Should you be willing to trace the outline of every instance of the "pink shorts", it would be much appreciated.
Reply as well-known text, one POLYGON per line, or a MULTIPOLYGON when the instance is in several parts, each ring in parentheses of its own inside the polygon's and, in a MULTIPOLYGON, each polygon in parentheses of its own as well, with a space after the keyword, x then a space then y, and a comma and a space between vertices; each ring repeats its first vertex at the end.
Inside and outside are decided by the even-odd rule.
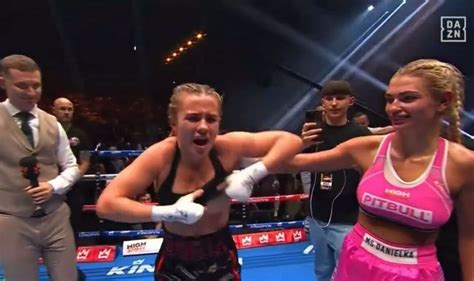
POLYGON ((443 281, 444 277, 441 267, 436 257, 436 248, 434 244, 419 247, 415 246, 400 245, 388 242, 370 233, 360 224, 356 224, 352 230, 345 238, 342 247, 338 263, 334 272, 331 280, 336 281, 355 281, 359 280, 368 281, 372 280, 397 281, 443 281))

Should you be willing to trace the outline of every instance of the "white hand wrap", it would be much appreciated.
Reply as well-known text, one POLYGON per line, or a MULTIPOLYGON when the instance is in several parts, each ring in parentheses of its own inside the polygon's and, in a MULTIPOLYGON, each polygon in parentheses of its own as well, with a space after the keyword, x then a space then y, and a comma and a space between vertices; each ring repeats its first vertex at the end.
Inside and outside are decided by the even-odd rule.
POLYGON ((255 163, 240 171, 234 173, 228 176, 226 180, 227 187, 225 188, 225 192, 227 196, 240 202, 246 202, 251 195, 254 185, 267 175, 268 175, 268 171, 262 161, 259 161, 255 163))
POLYGON ((175 204, 166 206, 152 206, 151 219, 154 222, 164 221, 173 222, 178 222, 186 224, 193 224, 197 222, 202 216, 204 212, 204 207, 201 205, 193 202, 194 200, 192 193, 187 195, 180 198, 175 204))

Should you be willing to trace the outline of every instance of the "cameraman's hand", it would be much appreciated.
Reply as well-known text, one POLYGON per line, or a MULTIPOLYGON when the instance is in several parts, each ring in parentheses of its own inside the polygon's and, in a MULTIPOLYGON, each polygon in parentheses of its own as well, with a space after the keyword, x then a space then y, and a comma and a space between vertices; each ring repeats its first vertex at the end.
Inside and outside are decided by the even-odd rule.
POLYGON ((320 135, 322 131, 321 127, 320 129, 317 123, 313 122, 307 122, 309 123, 304 123, 301 135, 302 141, 303 139, 304 148, 306 148, 312 145, 318 144, 322 143, 322 141, 318 141, 317 139, 320 135))

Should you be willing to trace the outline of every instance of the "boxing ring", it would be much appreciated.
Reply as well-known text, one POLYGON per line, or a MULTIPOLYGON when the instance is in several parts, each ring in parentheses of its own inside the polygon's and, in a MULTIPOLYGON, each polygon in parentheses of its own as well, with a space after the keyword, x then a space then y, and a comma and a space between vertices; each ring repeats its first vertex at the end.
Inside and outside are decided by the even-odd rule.
MULTIPOLYGON (((247 281, 253 281, 272 280, 276 281, 291 280, 316 280, 313 269, 314 262, 314 258, 313 254, 304 254, 303 251, 309 246, 308 242, 301 242, 292 244, 261 247, 263 248, 245 249, 239 250, 239 257, 242 263, 242 280, 247 281)), ((113 280, 148 281, 153 280, 153 272, 156 254, 129 256, 124 256, 121 254, 117 254, 112 262, 103 262, 78 263, 78 267, 84 272, 88 281, 113 280)), ((46 271, 45 266, 40 265, 40 280, 43 281, 49 280, 46 271)), ((0 269, 0 280, 3 280, 3 271, 0 269)), ((121 246, 117 246, 117 252, 121 252, 121 246)))
MULTIPOLYGON (((244 223, 248 214, 247 209, 248 204, 271 203, 300 200, 307 198, 307 194, 292 194, 288 195, 251 197, 247 203, 242 203, 232 200, 232 204, 241 207, 243 223, 229 225, 236 245, 238 249, 239 261, 242 266, 242 279, 247 281, 276 280, 316 280, 314 273, 314 252, 304 228, 304 221, 297 220, 260 223, 244 223)), ((134 280, 138 281, 153 280, 154 263, 162 240, 162 229, 143 229, 139 230, 130 229, 122 230, 84 231, 78 233, 79 239, 109 238, 121 241, 115 244, 78 246, 76 257, 78 268, 83 271, 87 280, 134 280)), ((132 151, 94 151, 99 157, 136 157, 143 151, 132 151)), ((95 181, 98 190, 100 182, 112 180, 116 174, 105 174, 98 173, 85 175, 80 181, 95 181)), ((40 262, 40 281, 49 280, 45 266, 40 262)), ((82 209, 83 213, 95 213, 95 205, 84 205, 82 209)), ((0 281, 3 281, 3 270, 0 265, 0 281)))

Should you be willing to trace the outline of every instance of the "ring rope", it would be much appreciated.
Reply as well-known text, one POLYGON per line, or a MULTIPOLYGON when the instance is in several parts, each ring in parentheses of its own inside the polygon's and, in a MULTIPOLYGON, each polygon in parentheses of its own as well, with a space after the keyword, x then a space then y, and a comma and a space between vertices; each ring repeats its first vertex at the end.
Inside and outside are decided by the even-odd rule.
MULTIPOLYGON (((153 235, 162 236, 164 230, 149 229, 151 230, 133 230, 111 231, 101 231, 79 232, 78 235, 80 238, 103 237, 134 237, 149 236, 153 235)), ((252 230, 258 230, 269 229, 282 228, 286 229, 293 228, 300 228, 304 226, 304 221, 289 221, 287 222, 277 222, 263 223, 245 224, 229 225, 229 229, 234 232, 251 229, 252 230)))
POLYGON ((102 174, 98 173, 96 174, 86 174, 82 176, 81 181, 89 181, 106 180, 110 180, 114 179, 117 175, 118 174, 102 174))
POLYGON ((96 155, 102 157, 136 157, 140 155, 145 150, 94 150, 90 151, 87 151, 92 155, 96 155))
MULTIPOLYGON (((240 202, 234 199, 231 199, 231 203, 234 204, 238 204, 259 203, 269 203, 278 202, 291 201, 295 201, 308 198, 308 194, 291 194, 289 195, 281 195, 271 196, 253 197, 249 198, 247 202, 240 202)), ((83 205, 82 211, 95 211, 96 209, 96 205, 90 204, 88 205, 83 205)), ((151 205, 158 205, 158 203, 148 203, 151 205)))

